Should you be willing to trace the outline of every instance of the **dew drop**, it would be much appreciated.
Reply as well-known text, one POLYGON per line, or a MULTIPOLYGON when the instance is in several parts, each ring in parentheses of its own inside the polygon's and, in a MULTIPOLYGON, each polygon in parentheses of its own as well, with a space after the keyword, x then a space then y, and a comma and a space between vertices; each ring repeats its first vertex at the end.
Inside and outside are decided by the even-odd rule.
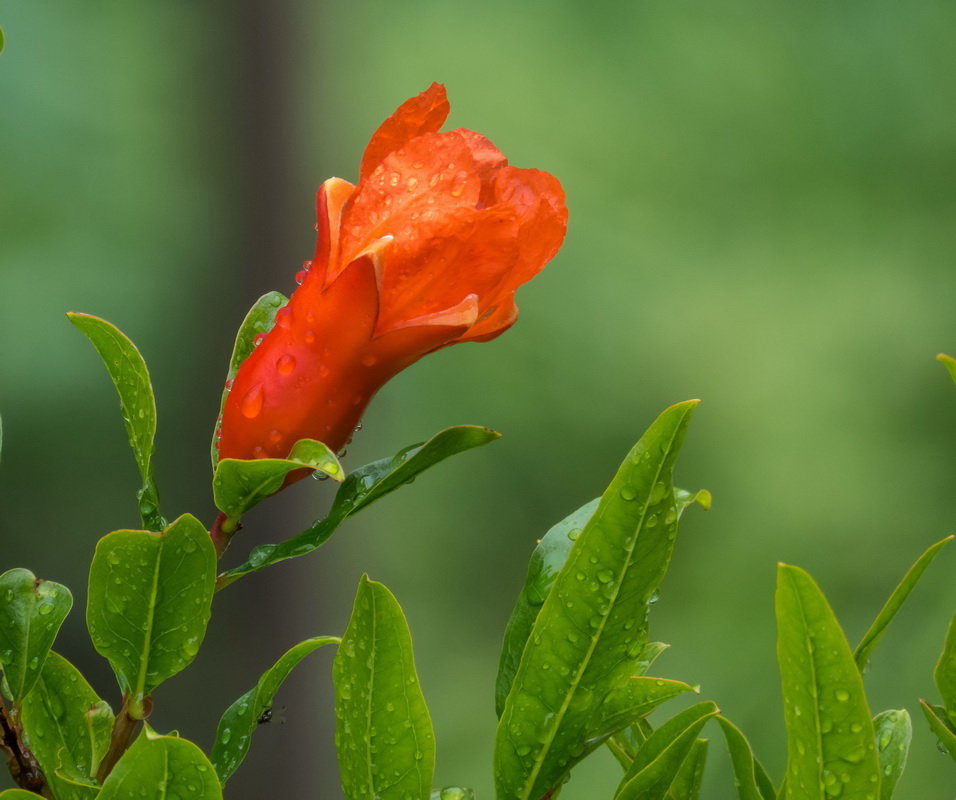
POLYGON ((834 694, 835 698, 840 702, 846 702, 849 698, 849 692, 843 689, 837 689, 834 694))
POLYGON ((276 368, 280 375, 290 375, 295 370, 296 360, 292 355, 286 354, 277 359, 276 368))
POLYGON ((241 411, 244 416, 249 419, 254 419, 259 415, 262 409, 264 397, 263 389, 261 385, 257 385, 247 392, 241 403, 241 411))
POLYGON ((304 335, 304 342, 307 344, 313 344, 316 340, 316 336, 313 330, 307 330, 304 335))

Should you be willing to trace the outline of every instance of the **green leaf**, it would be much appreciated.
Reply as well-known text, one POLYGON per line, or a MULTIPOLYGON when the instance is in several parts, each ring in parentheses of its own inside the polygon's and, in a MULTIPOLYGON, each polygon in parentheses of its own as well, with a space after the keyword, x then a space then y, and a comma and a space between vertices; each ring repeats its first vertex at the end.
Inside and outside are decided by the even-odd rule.
POLYGON ((942 706, 930 704, 924 700, 920 700, 921 707, 933 733, 937 738, 940 748, 948 752, 954 761, 956 761, 956 732, 948 721, 946 711, 942 706))
MULTIPOLYGON (((688 401, 665 410, 627 456, 591 518, 577 538, 536 619, 516 673, 498 727, 495 754, 495 778, 500 800, 525 800, 540 798, 559 784, 575 764, 617 730, 606 727, 604 701, 631 681, 647 641, 647 612, 669 563, 677 528, 678 499, 672 485, 673 467, 696 401, 688 401)), ((617 717, 618 730, 637 720, 617 717)))
POLYGON ((97 545, 91 568, 87 623, 94 646, 110 663, 129 702, 129 713, 134 718, 142 718, 144 698, 157 686, 192 662, 204 637, 211 610, 215 579, 216 555, 208 533, 200 522, 190 515, 183 515, 161 533, 121 530, 104 536, 97 545))
POLYGON ((699 800, 702 781, 706 760, 708 745, 708 739, 696 739, 692 745, 666 795, 667 800, 699 800))
POLYGON ((346 800, 427 800, 430 796, 435 760, 435 742, 431 722, 415 669, 410 632, 398 602, 385 586, 363 576, 359 584, 351 618, 333 664, 336 718, 335 740, 342 784, 346 800))
POLYGON ((756 758, 748 741, 740 729, 724 716, 717 716, 716 718, 724 734, 731 760, 739 800, 775 800, 776 796, 773 785, 760 763, 756 758))
POLYGON ((218 453, 219 425, 221 421, 222 411, 239 367, 255 348, 256 338, 269 332, 274 325, 276 313, 288 303, 288 298, 278 292, 273 291, 262 296, 252 306, 241 324, 236 337, 225 384, 221 399, 219 415, 211 449, 212 466, 215 471, 219 459, 218 453))
POLYGON ((223 786, 243 761, 250 747, 251 737, 264 713, 271 709, 275 695, 291 671, 305 656, 325 645, 340 643, 340 639, 336 637, 322 636, 303 641, 291 648, 268 670, 261 677, 256 686, 241 697, 226 710, 219 723, 211 754, 211 758, 223 786))
POLYGON ((788 742, 785 800, 824 800, 839 794, 845 797, 875 795, 880 777, 880 768, 875 751, 875 734, 863 687, 862 678, 846 639, 823 593, 808 574, 797 567, 781 564, 778 569, 776 612, 778 631, 777 652, 781 675, 788 742))
POLYGON ((949 625, 942 652, 934 670, 934 681, 942 698, 944 706, 948 712, 951 724, 956 725, 956 614, 954 614, 949 625))
POLYGON ((955 383, 956 381, 956 359, 950 356, 943 354, 938 354, 935 358, 945 366, 955 383))
POLYGON ((126 753, 120 759, 104 783, 97 800, 172 800, 177 797, 192 800, 222 800, 222 791, 215 771, 203 752, 192 742, 177 737, 157 735, 147 726, 126 753))
POLYGON ((50 652, 36 686, 24 702, 21 719, 27 746, 36 758, 58 800, 92 800, 100 790, 81 784, 90 784, 94 778, 99 764, 109 746, 114 717, 109 705, 98 697, 79 671, 63 657, 54 652, 50 652))
POLYGON ((0 793, 0 800, 45 800, 42 796, 26 790, 20 789, 8 789, 0 793))
POLYGON ((407 447, 392 458, 379 460, 352 471, 340 487, 326 518, 315 522, 309 529, 279 544, 264 544, 253 549, 247 562, 222 574, 219 579, 217 588, 224 588, 239 578, 283 560, 310 553, 324 543, 344 520, 403 485, 411 482, 422 472, 451 456, 488 443, 500 438, 500 433, 478 426, 462 425, 443 430, 423 444, 407 447))
POLYGON ((281 489, 287 475, 294 471, 304 469, 321 472, 340 482, 344 479, 344 471, 335 454, 323 443, 308 438, 296 442, 286 459, 255 459, 251 460, 225 459, 219 462, 214 474, 213 489, 215 505, 233 523, 237 522, 245 513, 259 502, 281 489))
POLYGON ((713 702, 702 702, 681 712, 658 728, 641 748, 623 779, 615 796, 615 800, 663 800, 669 788, 678 774, 684 761, 694 746, 698 734, 706 721, 720 712, 713 702))
POLYGON ((431 793, 430 800, 476 800, 475 792, 471 789, 458 787, 446 787, 431 793))
POLYGON ((139 508, 144 528, 156 531, 164 529, 167 525, 159 511, 159 494, 153 478, 151 458, 153 454, 156 428, 156 408, 153 390, 146 364, 141 354, 129 338, 109 322, 94 316, 76 313, 67 313, 69 320, 86 335, 101 357, 119 396, 125 426, 142 481, 142 488, 138 491, 139 508))
POLYGON ((861 671, 865 670, 872 652, 892 620, 916 585, 922 575, 941 549, 956 537, 951 535, 929 547, 908 570, 883 607, 857 646, 854 655, 857 665, 861 671))
POLYGON ((892 794, 905 766, 912 736, 912 725, 909 713, 904 709, 899 710, 886 710, 877 715, 873 720, 878 750, 878 756, 882 773, 880 788, 880 800, 891 800, 892 794))
POLYGON ((72 607, 73 597, 67 588, 55 582, 39 580, 28 570, 17 567, 0 575, 0 666, 15 705, 19 706, 29 693, 38 679, 46 659, 62 623, 72 607))

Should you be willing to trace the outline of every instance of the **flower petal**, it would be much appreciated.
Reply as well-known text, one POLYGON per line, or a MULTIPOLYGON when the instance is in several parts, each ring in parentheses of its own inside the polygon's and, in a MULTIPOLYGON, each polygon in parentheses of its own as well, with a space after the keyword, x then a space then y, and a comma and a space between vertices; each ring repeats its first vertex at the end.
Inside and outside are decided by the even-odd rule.
POLYGON ((360 180, 364 180, 389 154, 404 147, 410 140, 425 133, 438 132, 444 123, 450 109, 444 86, 433 82, 425 91, 401 104, 396 110, 373 134, 363 156, 360 172, 360 180))
POLYGON ((315 254, 306 280, 315 280, 324 286, 326 276, 329 271, 328 266, 335 263, 338 256, 342 208, 355 190, 354 185, 342 179, 330 178, 323 183, 316 195, 316 226, 317 236, 315 254))

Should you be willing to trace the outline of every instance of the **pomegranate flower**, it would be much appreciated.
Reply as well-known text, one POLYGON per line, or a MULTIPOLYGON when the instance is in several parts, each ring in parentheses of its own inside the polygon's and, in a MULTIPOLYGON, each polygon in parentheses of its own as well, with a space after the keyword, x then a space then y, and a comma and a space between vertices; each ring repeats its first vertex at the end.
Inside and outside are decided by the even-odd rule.
POLYGON ((318 439, 336 451, 345 445, 372 396, 390 378, 428 353, 458 342, 491 340, 516 322, 515 290, 538 273, 560 247, 566 228, 567 213, 560 183, 548 172, 510 167, 502 153, 484 136, 466 129, 438 132, 450 111, 443 86, 436 84, 404 103, 375 132, 364 153, 357 186, 336 177, 325 181, 317 195, 317 246, 288 304, 277 313, 274 326, 239 368, 222 412, 219 458, 284 458, 299 438, 318 439))

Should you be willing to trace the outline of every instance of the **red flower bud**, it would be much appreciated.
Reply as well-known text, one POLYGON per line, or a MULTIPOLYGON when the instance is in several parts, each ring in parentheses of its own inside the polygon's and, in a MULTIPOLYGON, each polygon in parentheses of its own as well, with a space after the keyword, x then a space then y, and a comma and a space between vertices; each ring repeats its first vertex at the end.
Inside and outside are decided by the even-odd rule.
POLYGON ((274 327, 241 365, 223 410, 219 458, 285 457, 296 440, 313 437, 337 451, 346 443, 372 396, 386 381, 427 353, 458 342, 491 340, 516 322, 515 290, 535 275, 558 250, 565 234, 567 213, 560 183, 549 173, 512 167, 488 139, 468 129, 438 132, 450 110, 443 86, 436 84, 402 104, 375 132, 364 154, 357 186, 335 177, 324 182, 317 195, 318 236, 314 259, 288 303, 277 315, 274 327))

